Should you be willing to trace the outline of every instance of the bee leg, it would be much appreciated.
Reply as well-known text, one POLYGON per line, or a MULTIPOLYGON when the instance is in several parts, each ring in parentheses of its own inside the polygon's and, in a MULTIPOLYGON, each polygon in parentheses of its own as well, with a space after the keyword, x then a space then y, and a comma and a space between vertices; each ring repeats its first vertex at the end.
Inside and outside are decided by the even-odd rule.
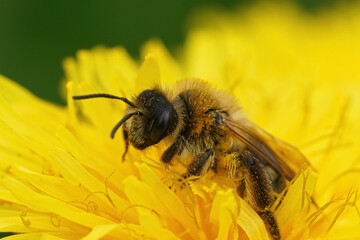
POLYGON ((208 149, 203 154, 196 156, 195 160, 189 165, 187 173, 184 175, 184 179, 185 178, 192 176, 200 176, 205 174, 210 168, 212 164, 211 159, 212 161, 213 157, 214 154, 212 149, 208 149))
POLYGON ((240 197, 244 199, 246 197, 245 192, 246 188, 245 190, 245 179, 242 179, 242 180, 238 182, 237 187, 237 193, 240 197))
POLYGON ((259 215, 263 220, 268 231, 273 239, 276 240, 280 239, 280 232, 275 218, 272 211, 269 210, 274 201, 274 195, 273 197, 270 181, 264 170, 264 166, 262 165, 260 160, 258 156, 246 148, 240 155, 240 163, 243 171, 245 183, 245 192, 246 198, 251 206, 256 210, 259 215))
POLYGON ((124 126, 123 129, 123 137, 125 144, 125 150, 122 156, 122 160, 123 162, 125 161, 125 157, 128 151, 129 145, 129 136, 128 132, 125 128, 124 126))
POLYGON ((169 164, 175 155, 176 153, 180 155, 183 149, 183 145, 182 144, 184 140, 185 139, 181 136, 179 136, 175 142, 169 147, 165 150, 161 157, 161 161, 166 164, 169 164))

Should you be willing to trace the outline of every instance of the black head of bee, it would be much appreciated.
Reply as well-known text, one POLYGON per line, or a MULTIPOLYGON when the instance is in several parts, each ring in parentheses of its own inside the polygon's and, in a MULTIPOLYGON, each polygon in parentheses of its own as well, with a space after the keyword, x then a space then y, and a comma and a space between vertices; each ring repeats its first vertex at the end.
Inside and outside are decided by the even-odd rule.
POLYGON ((125 98, 103 93, 85 95, 73 96, 73 100, 79 100, 93 98, 109 98, 121 100, 129 105, 130 113, 126 115, 116 124, 111 133, 111 137, 114 138, 115 134, 121 125, 131 118, 132 118, 131 123, 127 125, 125 130, 130 137, 130 141, 136 149, 144 149, 159 142, 174 131, 178 122, 178 117, 174 108, 162 92, 156 90, 146 90, 142 92, 134 99, 134 103, 125 98))
POLYGON ((143 149, 149 146, 156 144, 174 131, 177 125, 178 121, 178 117, 176 112, 174 108, 164 95, 164 94, 157 90, 145 90, 138 95, 135 100, 135 104, 137 109, 141 112, 134 117, 128 130, 130 134, 130 140, 134 146, 139 149, 143 149))

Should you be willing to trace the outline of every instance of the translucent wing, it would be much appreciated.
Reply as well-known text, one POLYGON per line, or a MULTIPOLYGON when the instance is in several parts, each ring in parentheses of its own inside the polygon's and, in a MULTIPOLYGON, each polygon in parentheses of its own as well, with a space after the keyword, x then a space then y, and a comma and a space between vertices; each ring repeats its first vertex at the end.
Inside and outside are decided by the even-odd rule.
POLYGON ((230 134, 241 141, 260 156, 271 166, 289 181, 294 178, 298 171, 303 168, 310 165, 304 155, 294 147, 276 138, 249 121, 243 122, 236 121, 229 118, 223 120, 226 127, 227 127, 230 134))

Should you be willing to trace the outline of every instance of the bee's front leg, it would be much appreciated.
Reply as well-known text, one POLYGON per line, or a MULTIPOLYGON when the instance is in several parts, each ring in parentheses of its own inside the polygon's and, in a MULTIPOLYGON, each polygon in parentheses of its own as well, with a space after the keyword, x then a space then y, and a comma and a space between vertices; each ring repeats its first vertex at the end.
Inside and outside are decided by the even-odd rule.
POLYGON ((257 211, 259 215, 264 221, 267 229, 273 239, 280 239, 280 232, 275 218, 272 211, 269 209, 274 202, 274 198, 272 189, 270 181, 261 162, 259 157, 254 153, 248 149, 245 149, 240 156, 240 162, 244 177, 242 184, 244 184, 244 189, 237 189, 244 192, 244 196, 252 207, 257 211))
POLYGON ((124 126, 123 128, 123 137, 125 144, 125 148, 124 152, 122 156, 122 161, 126 160, 125 159, 125 157, 128 151, 129 145, 129 135, 127 129, 126 130, 124 126))

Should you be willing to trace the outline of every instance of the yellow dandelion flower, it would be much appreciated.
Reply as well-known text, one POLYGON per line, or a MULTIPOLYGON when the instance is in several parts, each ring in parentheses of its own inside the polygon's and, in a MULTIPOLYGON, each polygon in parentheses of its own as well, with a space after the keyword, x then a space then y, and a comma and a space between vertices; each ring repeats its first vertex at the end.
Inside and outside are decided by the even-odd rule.
POLYGON ((79 51, 77 57, 64 60, 68 107, 59 107, 37 98, 21 87, 0 75, 0 231, 19 233, 6 239, 252 239, 269 239, 265 224, 252 207, 238 195, 231 185, 218 179, 207 176, 177 187, 179 175, 177 168, 166 168, 159 161, 164 148, 162 143, 144 152, 130 147, 126 160, 122 162, 125 145, 121 137, 110 139, 110 131, 124 115, 126 104, 106 99, 73 102, 72 95, 101 92, 129 98, 156 84, 165 84, 171 89, 180 79, 199 78, 238 98, 247 117, 267 131, 299 148, 315 168, 303 169, 290 183, 273 209, 283 239, 360 239, 360 214, 358 202, 360 144, 358 138, 360 131, 360 71, 358 65, 360 54, 360 16, 358 7, 345 8, 340 12, 330 12, 311 17, 302 15, 292 8, 264 4, 256 7, 240 18, 230 13, 207 12, 190 32, 180 57, 175 59, 158 40, 149 41, 143 48, 141 64, 132 59, 123 48, 99 48, 79 51), (319 207, 309 202, 312 193, 319 207))

